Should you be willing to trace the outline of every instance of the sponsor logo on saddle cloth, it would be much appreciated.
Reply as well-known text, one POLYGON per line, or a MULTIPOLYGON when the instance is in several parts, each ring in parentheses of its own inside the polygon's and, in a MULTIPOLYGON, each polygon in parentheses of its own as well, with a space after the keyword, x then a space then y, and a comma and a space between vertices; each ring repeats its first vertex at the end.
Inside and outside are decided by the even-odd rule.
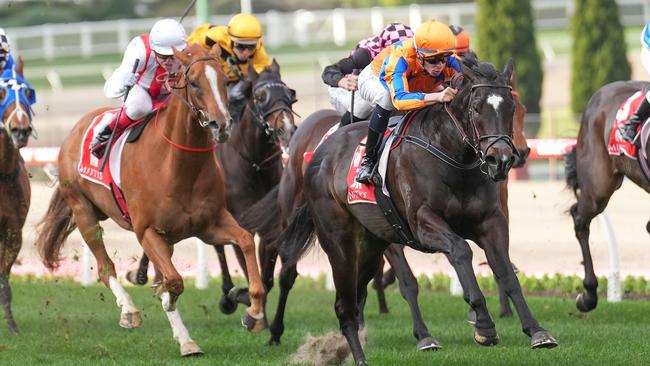
POLYGON ((645 91, 638 91, 626 100, 619 108, 616 115, 613 127, 610 134, 608 145, 608 153, 611 155, 618 155, 625 154, 628 158, 637 159, 637 147, 634 145, 624 140, 619 134, 618 127, 628 121, 631 116, 637 109, 641 103, 645 95, 645 91))

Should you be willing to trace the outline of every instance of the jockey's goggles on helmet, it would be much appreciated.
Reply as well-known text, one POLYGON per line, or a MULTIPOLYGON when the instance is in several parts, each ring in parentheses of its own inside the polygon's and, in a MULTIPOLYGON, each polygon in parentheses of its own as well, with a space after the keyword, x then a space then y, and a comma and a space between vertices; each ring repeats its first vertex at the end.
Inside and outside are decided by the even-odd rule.
POLYGON ((248 51, 253 51, 256 49, 257 45, 255 42, 255 44, 251 44, 239 43, 233 42, 233 47, 241 51, 250 50, 248 51))
POLYGON ((423 58, 423 61, 431 65, 444 64, 446 64, 448 59, 449 55, 445 54, 441 55, 437 55, 432 57, 423 58))

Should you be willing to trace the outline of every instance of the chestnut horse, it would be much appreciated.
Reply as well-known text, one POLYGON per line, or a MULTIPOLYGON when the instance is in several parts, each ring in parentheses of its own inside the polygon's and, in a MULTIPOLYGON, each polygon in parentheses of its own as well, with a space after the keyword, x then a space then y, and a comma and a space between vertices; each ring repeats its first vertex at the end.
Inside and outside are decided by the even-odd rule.
POLYGON ((11 305, 12 295, 9 280, 11 269, 20 251, 22 244, 22 231, 30 205, 31 193, 28 174, 23 160, 19 152, 19 148, 25 145, 31 132, 31 114, 29 110, 34 93, 22 79, 22 60, 19 60, 15 75, 7 75, 3 74, 0 80, 0 99, 3 100, 0 127, 0 278, 0 300, 10 334, 18 334, 18 329, 12 313, 11 305), (23 134, 23 130, 30 131, 23 134))
POLYGON ((99 220, 110 218, 123 228, 134 231, 145 252, 162 276, 161 282, 156 284, 156 291, 172 327, 174 338, 179 342, 182 355, 201 354, 201 350, 191 338, 179 314, 176 303, 184 288, 183 280, 171 261, 173 244, 185 238, 196 237, 211 245, 235 244, 241 248, 246 258, 252 306, 247 309, 242 322, 250 331, 261 331, 265 326, 263 307, 265 293, 260 278, 252 235, 240 227, 226 208, 224 181, 220 167, 212 151, 216 141, 222 143, 229 137, 231 118, 227 109, 226 76, 216 58, 208 55, 199 45, 193 45, 182 51, 173 51, 183 66, 167 107, 156 114, 154 123, 147 126, 136 143, 126 145, 122 156, 121 181, 132 223, 124 219, 110 192, 104 188, 81 177, 77 169, 82 137, 90 122, 106 108, 96 110, 81 118, 61 147, 59 158, 60 183, 54 193, 48 211, 40 224, 40 229, 36 244, 47 267, 56 269, 59 259, 59 253, 65 239, 77 227, 96 258, 100 280, 112 290, 121 309, 120 325, 126 328, 138 327, 141 323, 141 316, 133 301, 117 279, 114 266, 105 249, 99 220))
MULTIPOLYGON (((618 81, 603 86, 592 96, 583 113, 577 143, 566 156, 566 183, 574 192, 577 202, 571 206, 570 211, 574 224, 574 230, 582 251, 585 276, 583 281, 584 291, 576 298, 576 307, 583 312, 592 311, 597 305, 598 297, 597 292, 598 282, 594 271, 589 244, 590 222, 605 209, 611 196, 622 184, 623 178, 627 177, 646 192, 650 192, 650 182, 645 176, 638 162, 623 155, 609 155, 607 147, 611 130, 620 106, 631 96, 640 90, 647 91, 650 87, 650 83, 638 81, 618 81)), ((645 228, 650 233, 650 221, 645 228)))
MULTIPOLYGON (((289 218, 293 215, 296 209, 304 203, 303 191, 304 157, 305 152, 313 151, 320 142, 323 135, 333 126, 339 122, 340 115, 332 110, 320 110, 307 117, 300 125, 291 141, 289 160, 282 177, 280 185, 247 211, 239 221, 241 225, 252 230, 271 230, 276 229, 275 236, 279 236, 279 230, 287 226, 289 218), (277 212, 277 215, 268 215, 268 212, 277 212)), ((383 254, 392 267, 386 275, 386 279, 393 275, 399 280, 400 292, 409 305, 413 322, 413 334, 417 341, 416 350, 426 350, 436 345, 422 318, 417 300, 419 290, 417 281, 407 263, 402 244, 391 244, 383 254)), ((295 268, 284 268, 280 274, 280 292, 276 314, 270 326, 271 337, 268 344, 279 344, 284 330, 284 315, 289 292, 297 273, 295 268)), ((517 93, 512 92, 515 106, 513 129, 514 142, 519 154, 514 166, 519 167, 523 166, 530 150, 523 132, 523 126, 526 110, 517 93)), ((271 246, 260 255, 263 281, 267 284, 267 277, 272 276, 278 254, 276 246, 271 246)), ((375 277, 376 283, 383 286, 375 286, 379 297, 380 312, 387 312, 387 306, 383 295, 384 281, 380 280, 383 275, 383 266, 381 266, 375 277)), ((507 219, 507 180, 499 183, 501 207, 507 219)), ((500 290, 501 317, 513 315, 506 295, 500 290)), ((512 86, 516 88, 516 76, 514 70, 511 79, 512 86)), ((474 316, 469 314, 470 321, 474 321, 474 316)))
MULTIPOLYGON (((498 202, 498 181, 505 179, 517 153, 511 140, 514 103, 509 86, 512 63, 508 63, 503 73, 497 72, 492 65, 480 62, 470 55, 462 60, 463 77, 451 84, 460 91, 451 103, 425 108, 413 118, 402 143, 389 156, 386 186, 398 212, 403 217, 416 239, 407 245, 424 252, 440 252, 445 254, 458 274, 464 290, 464 298, 477 314, 473 340, 482 345, 495 345, 499 339, 472 267, 472 251, 465 239, 471 239, 486 252, 489 264, 499 282, 515 305, 525 334, 531 337, 531 348, 554 347, 557 343, 550 333, 542 328, 528 307, 509 259, 508 250, 508 224, 498 202), (432 145, 445 155, 444 160, 427 147, 432 145)), ((364 133, 364 123, 346 127, 326 140, 316 151, 306 171, 303 185, 305 204, 298 209, 279 241, 288 265, 294 265, 316 237, 331 263, 336 291, 335 309, 341 331, 347 340, 357 366, 367 364, 358 333, 363 320, 361 316, 366 294, 366 287, 377 271, 384 251, 389 244, 401 241, 387 221, 380 225, 384 213, 376 204, 347 204, 347 173, 352 156, 364 133)))
MULTIPOLYGON (((234 124, 230 139, 219 147, 216 151, 224 173, 228 178, 225 183, 226 191, 227 207, 236 219, 279 183, 282 172, 282 155, 288 148, 289 142, 296 127, 294 120, 292 106, 296 101, 294 90, 290 88, 281 80, 280 67, 274 59, 272 64, 258 74, 250 63, 248 78, 252 86, 252 93, 240 121, 234 124)), ((216 247, 223 277, 222 288, 222 297, 218 305, 223 313, 230 314, 236 310, 237 303, 227 296, 234 287, 229 271, 223 246, 216 247)), ((148 259, 145 254, 141 259, 137 271, 130 271, 127 277, 131 282, 142 285, 147 282, 148 259)), ((264 251, 272 239, 267 230, 261 228, 252 232, 260 235, 259 251, 264 251)), ((262 275, 264 286, 267 291, 273 286, 273 272, 269 275, 262 275)), ((235 248, 240 264, 245 263, 240 251, 235 248)), ((237 291, 233 291, 230 297, 237 297, 237 291)), ((246 267, 241 265, 245 272, 246 267)))

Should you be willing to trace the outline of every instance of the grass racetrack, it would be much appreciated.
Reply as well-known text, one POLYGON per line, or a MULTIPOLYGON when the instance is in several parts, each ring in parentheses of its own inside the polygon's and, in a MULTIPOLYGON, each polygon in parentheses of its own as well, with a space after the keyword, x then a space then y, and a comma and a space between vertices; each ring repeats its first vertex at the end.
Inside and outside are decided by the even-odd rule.
MULTIPOLYGON (((192 337, 206 353, 203 357, 186 359, 180 358, 178 345, 172 338, 171 329, 158 301, 149 287, 127 288, 143 316, 143 326, 132 331, 118 327, 119 313, 112 291, 99 285, 84 288, 67 279, 35 279, 31 277, 14 277, 12 281, 14 314, 21 333, 18 337, 9 337, 4 320, 0 327, 0 365, 13 365, 286 365, 289 357, 302 343, 307 333, 322 335, 339 327, 333 311, 334 292, 325 290, 324 281, 299 278, 289 298, 283 342, 279 347, 267 347, 268 331, 257 334, 249 334, 238 323, 244 307, 239 307, 235 314, 227 316, 220 313, 217 305, 218 283, 212 280, 209 290, 196 290, 189 281, 179 303, 179 310, 192 337)), ((612 365, 642 365, 650 361, 648 302, 627 300, 613 305, 602 300, 591 314, 579 314, 572 299, 529 297, 529 305, 540 323, 558 339, 559 347, 549 350, 530 350, 528 337, 522 334, 519 320, 494 318, 502 342, 495 347, 485 348, 475 344, 472 338, 473 329, 465 320, 467 307, 461 298, 424 290, 420 294, 420 303, 425 320, 432 334, 442 343, 443 349, 436 352, 416 353, 408 308, 394 285, 386 291, 391 314, 380 316, 374 291, 370 289, 365 315, 368 331, 366 354, 371 365, 612 365)), ((269 298, 268 315, 274 315, 278 291, 277 282, 269 298)), ((493 317, 498 315, 497 297, 488 296, 488 305, 493 317)))

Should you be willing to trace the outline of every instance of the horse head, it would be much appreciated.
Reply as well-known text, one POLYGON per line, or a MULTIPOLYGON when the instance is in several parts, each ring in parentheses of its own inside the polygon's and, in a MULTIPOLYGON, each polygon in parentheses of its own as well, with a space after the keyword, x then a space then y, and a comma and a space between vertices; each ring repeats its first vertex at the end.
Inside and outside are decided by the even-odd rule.
POLYGON ((279 143, 284 149, 288 148, 289 142, 296 128, 294 120, 294 113, 292 109, 292 105, 297 102, 295 90, 288 87, 281 79, 280 67, 274 58, 272 64, 258 74, 250 62, 248 78, 252 85, 253 97, 253 118, 275 142, 279 143))
POLYGON ((515 105, 511 91, 510 78, 514 66, 510 60, 505 67, 503 73, 498 72, 491 64, 479 61, 474 54, 469 53, 463 60, 461 64, 463 73, 461 78, 457 78, 452 85, 460 89, 458 94, 450 105, 450 114, 454 119, 461 116, 460 123, 464 140, 473 148, 481 163, 481 168, 492 180, 497 181, 504 180, 519 154, 512 141, 513 118, 515 105))
POLYGON ((229 138, 232 121, 228 108, 226 85, 227 77, 218 60, 219 54, 208 54, 201 46, 194 44, 182 51, 174 50, 174 54, 182 63, 184 71, 178 81, 178 89, 185 89, 185 100, 201 126, 210 128, 215 142, 222 143, 229 138))
POLYGON ((27 145, 29 136, 34 132, 32 121, 33 113, 30 106, 35 103, 36 97, 35 92, 23 78, 23 61, 19 58, 16 68, 12 70, 5 70, 0 77, 0 115, 2 119, 0 122, 0 127, 5 128, 11 137, 13 143, 17 148, 21 148, 27 145))

